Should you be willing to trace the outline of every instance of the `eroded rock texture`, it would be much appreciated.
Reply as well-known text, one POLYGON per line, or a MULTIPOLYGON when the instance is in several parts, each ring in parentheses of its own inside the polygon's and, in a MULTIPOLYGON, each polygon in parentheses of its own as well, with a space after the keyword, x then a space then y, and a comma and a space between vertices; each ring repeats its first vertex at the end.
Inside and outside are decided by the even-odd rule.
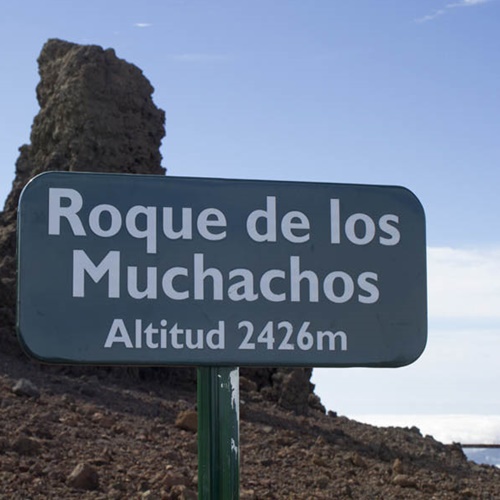
POLYGON ((40 79, 37 89, 37 94, 40 110, 32 125, 30 144, 21 146, 12 188, 0 217, 0 326, 3 336, 13 330, 15 319, 15 256, 17 205, 22 188, 34 176, 45 171, 98 171, 165 175, 165 170, 161 165, 160 143, 165 134, 165 112, 155 106, 152 99, 153 87, 139 68, 117 57, 113 49, 105 49, 94 45, 79 45, 51 38, 44 46, 38 59, 40 79))

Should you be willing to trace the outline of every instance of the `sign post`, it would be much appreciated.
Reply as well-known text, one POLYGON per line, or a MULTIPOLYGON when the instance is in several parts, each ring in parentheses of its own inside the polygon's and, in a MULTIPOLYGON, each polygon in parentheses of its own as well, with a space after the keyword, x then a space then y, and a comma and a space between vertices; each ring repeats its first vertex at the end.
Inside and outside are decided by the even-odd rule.
POLYGON ((210 367, 198 367, 198 494, 200 499, 211 500, 239 499, 239 369, 235 367, 210 367))
POLYGON ((238 371, 237 366, 402 367, 415 361, 424 350, 427 338, 427 314, 425 214, 419 200, 403 187, 315 183, 229 180, 108 174, 55 172, 38 175, 27 184, 20 197, 18 227, 18 337, 27 353, 44 362, 119 365, 198 366, 199 447, 201 499, 237 498, 239 442, 238 437, 238 371))

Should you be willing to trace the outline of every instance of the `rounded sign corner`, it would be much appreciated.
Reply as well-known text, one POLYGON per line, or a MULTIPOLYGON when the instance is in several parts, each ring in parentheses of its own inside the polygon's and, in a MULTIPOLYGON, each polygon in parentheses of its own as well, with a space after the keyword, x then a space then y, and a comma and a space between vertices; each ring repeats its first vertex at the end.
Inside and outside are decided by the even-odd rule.
POLYGON ((409 188, 402 186, 398 186, 398 190, 399 189, 407 193, 407 194, 412 200, 416 208, 416 211, 421 214, 422 219, 425 227, 426 216, 425 209, 422 203, 417 195, 409 188))
POLYGON ((403 368, 411 365, 418 361, 422 356, 425 351, 427 343, 428 337, 426 332, 425 336, 421 344, 418 349, 414 349, 410 356, 397 359, 394 360, 394 363, 391 364, 390 367, 395 368, 403 368))
POLYGON ((37 353, 29 346, 29 342, 27 342, 19 326, 17 326, 16 329, 17 337, 22 350, 25 355, 40 362, 48 364, 53 362, 52 360, 45 357, 37 353))

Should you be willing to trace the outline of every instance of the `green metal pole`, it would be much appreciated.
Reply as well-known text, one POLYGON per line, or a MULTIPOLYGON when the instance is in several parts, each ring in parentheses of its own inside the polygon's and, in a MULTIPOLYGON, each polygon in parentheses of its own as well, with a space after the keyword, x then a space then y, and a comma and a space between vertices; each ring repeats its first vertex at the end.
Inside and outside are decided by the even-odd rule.
POLYGON ((197 397, 198 409, 198 497, 201 500, 239 500, 239 367, 198 367, 197 397))

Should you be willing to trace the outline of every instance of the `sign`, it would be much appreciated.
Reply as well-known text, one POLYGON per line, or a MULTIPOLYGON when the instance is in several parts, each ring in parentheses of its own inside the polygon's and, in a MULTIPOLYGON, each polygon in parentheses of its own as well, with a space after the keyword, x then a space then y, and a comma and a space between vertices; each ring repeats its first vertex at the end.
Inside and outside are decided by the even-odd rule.
POLYGON ((354 366, 403 366, 416 360, 425 348, 427 333, 425 216, 417 198, 403 187, 190 178, 107 174, 50 172, 36 177, 25 188, 20 199, 18 233, 18 333, 25 350, 38 359, 51 362, 105 364, 176 365, 265 365, 345 367, 354 366))

